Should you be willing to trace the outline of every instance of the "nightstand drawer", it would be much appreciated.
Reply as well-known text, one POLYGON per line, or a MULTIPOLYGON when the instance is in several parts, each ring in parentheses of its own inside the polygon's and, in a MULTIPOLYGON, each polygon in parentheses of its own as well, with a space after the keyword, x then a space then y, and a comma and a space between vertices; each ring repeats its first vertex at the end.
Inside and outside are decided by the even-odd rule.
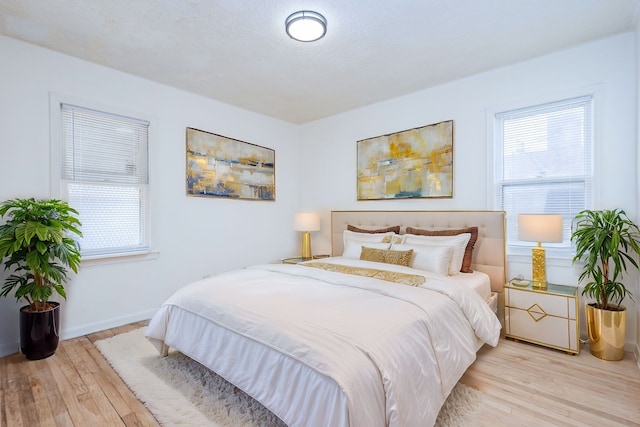
POLYGON ((513 338, 520 339, 548 346, 574 351, 578 352, 578 340, 576 336, 577 331, 576 320, 551 316, 515 308, 505 307, 505 320, 506 334, 513 338))
POLYGON ((533 291, 521 290, 510 288, 505 288, 505 306, 526 310, 530 309, 535 311, 542 312, 548 315, 565 318, 576 319, 575 300, 574 298, 567 297, 533 291))

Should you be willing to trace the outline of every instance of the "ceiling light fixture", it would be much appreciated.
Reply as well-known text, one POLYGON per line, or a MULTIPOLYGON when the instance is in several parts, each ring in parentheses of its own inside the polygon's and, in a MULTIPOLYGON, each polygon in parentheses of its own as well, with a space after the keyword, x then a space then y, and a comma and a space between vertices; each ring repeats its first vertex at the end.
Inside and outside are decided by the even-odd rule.
POLYGON ((305 42, 310 42, 318 40, 326 35, 327 22, 324 16, 316 12, 310 11, 299 11, 292 14, 286 19, 285 24, 287 34, 292 38, 298 41, 305 42))

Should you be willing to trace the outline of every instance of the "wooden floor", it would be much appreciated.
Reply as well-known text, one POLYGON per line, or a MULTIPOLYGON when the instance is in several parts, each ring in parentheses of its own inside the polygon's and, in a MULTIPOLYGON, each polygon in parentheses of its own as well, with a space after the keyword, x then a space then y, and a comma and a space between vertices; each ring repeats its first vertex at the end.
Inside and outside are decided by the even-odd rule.
POLYGON ((57 426, 99 427, 106 426, 160 426, 155 419, 137 399, 111 367, 94 345, 94 341, 102 339, 143 326, 145 324, 141 323, 126 326, 61 342, 55 354, 48 358, 36 361, 28 361, 19 353, 0 359, 0 376, 1 380, 0 399, 0 426, 12 427, 57 426))
POLYGON ((623 360, 614 362, 601 360, 589 354, 588 345, 583 345, 578 356, 521 342, 502 339, 496 348, 484 346, 478 354, 477 360, 462 377, 461 382, 485 393, 488 403, 477 412, 477 426, 640 426, 640 370, 634 356, 627 352, 623 360))
MULTIPOLYGON (((592 356, 584 346, 578 357, 528 344, 501 339, 497 348, 481 348, 477 360, 460 381, 485 393, 487 403, 477 412, 477 426, 640 426, 640 370, 633 356, 629 354, 620 362, 604 362, 592 356)), ((143 326, 144 322, 130 325, 61 342, 55 355, 41 361, 27 361, 20 353, 0 358, 0 426, 148 426, 157 426, 155 419, 135 397, 94 346, 94 341, 143 326)))

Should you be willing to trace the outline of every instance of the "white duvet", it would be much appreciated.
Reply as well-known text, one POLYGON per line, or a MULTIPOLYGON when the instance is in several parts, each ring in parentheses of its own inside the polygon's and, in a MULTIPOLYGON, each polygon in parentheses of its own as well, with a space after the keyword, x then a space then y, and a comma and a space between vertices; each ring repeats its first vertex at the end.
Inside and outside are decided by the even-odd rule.
MULTIPOLYGON (((149 324, 147 336, 163 355, 170 346, 203 363, 257 399, 289 425, 370 427, 381 426, 429 426, 433 424, 444 401, 465 370, 474 360, 479 341, 495 346, 498 342, 500 325, 494 313, 475 291, 455 282, 455 277, 427 275, 425 285, 416 287, 296 265, 269 264, 233 271, 193 283, 175 293, 160 309, 149 324)), ((322 262, 346 263, 369 268, 380 268, 381 264, 355 260, 331 259, 322 262)), ((384 264, 385 268, 412 274, 428 274, 409 268, 384 264)))

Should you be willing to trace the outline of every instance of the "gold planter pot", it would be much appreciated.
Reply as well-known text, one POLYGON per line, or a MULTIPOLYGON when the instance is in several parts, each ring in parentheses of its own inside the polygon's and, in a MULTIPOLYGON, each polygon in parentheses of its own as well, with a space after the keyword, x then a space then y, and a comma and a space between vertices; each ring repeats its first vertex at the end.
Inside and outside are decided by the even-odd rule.
POLYGON ((588 331, 590 352, 595 356, 601 359, 612 361, 624 359, 624 347, 626 327, 626 308, 622 306, 618 306, 618 311, 603 310, 587 304, 585 308, 586 312, 587 326, 588 331))

